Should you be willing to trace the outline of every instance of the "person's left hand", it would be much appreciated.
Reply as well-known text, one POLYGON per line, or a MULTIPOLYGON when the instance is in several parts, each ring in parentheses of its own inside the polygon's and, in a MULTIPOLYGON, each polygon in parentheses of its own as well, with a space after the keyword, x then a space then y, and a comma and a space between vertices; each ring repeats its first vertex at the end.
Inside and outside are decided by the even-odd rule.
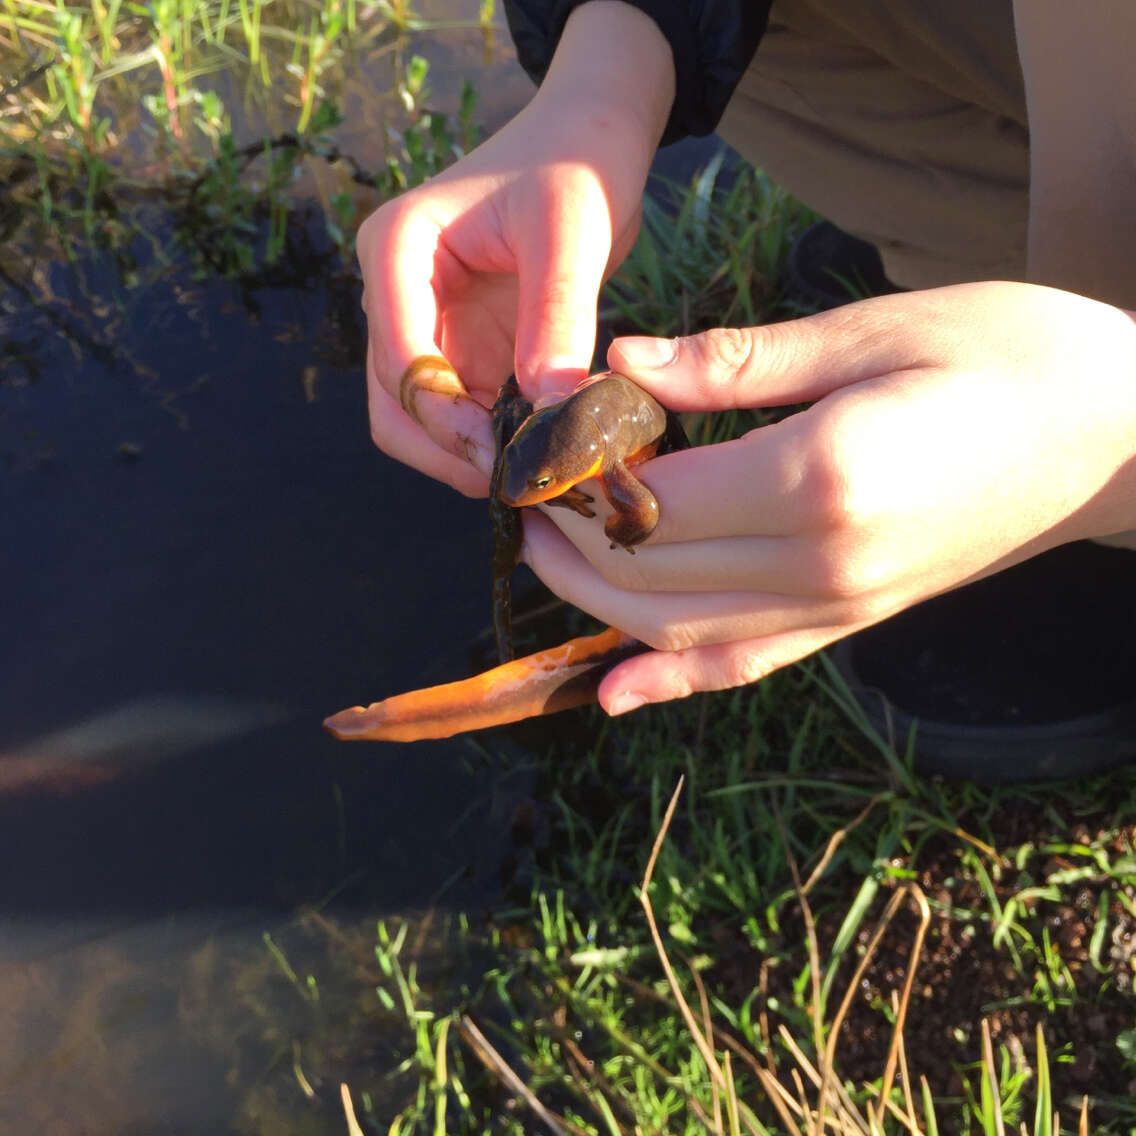
POLYGON ((1130 313, 1065 292, 1025 284, 985 283, 876 298, 797 321, 749 329, 721 329, 677 341, 626 339, 614 342, 607 361, 677 412, 815 401, 807 410, 730 442, 664 456, 636 469, 661 502, 659 527, 635 557, 609 548, 600 523, 557 509, 555 519, 526 513, 525 559, 558 595, 656 648, 616 666, 599 688, 600 701, 611 714, 699 691, 746 684, 895 612, 1067 541, 1136 528, 1136 321, 1130 313))

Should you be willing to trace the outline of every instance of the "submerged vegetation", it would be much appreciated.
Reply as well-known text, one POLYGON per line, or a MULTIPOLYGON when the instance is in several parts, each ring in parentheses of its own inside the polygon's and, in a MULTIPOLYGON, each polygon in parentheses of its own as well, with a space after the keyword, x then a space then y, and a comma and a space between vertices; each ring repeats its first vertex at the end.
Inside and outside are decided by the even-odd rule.
MULTIPOLYGON (((588 717, 582 742, 559 739, 532 751, 532 795, 510 820, 517 852, 499 911, 342 925, 328 912, 304 911, 234 983, 234 1003, 251 1024, 240 1035, 272 1049, 269 1065, 233 1057, 243 1099, 238 1131, 677 1133, 993 1133, 1126 1132, 1136 1127, 1136 774, 1127 769, 1081 783, 1009 789, 939 784, 911 772, 909 740, 877 737, 824 661, 811 661, 753 687, 657 708, 618 722, 588 717), (278 991, 294 1013, 269 1004, 278 991)), ((180 256, 202 274, 264 279, 310 227, 314 197, 329 265, 349 274, 353 225, 377 201, 417 184, 477 143, 475 86, 468 84, 446 113, 431 110, 429 65, 406 46, 405 33, 429 28, 404 0, 0 0, 1 281, 49 303, 44 263, 109 258, 126 288, 180 256), (344 76, 376 59, 389 66, 391 117, 365 162, 343 142, 344 76)), ((665 335, 786 315, 778 277, 788 246, 810 216, 756 171, 725 169, 718 158, 697 177, 648 202, 636 251, 605 292, 604 315, 612 325, 665 335)), ((470 742, 471 759, 490 777, 501 766, 492 742, 470 742)), ((484 0, 467 25, 492 35, 493 3, 484 0)), ((23 357, 5 341, 9 365, 23 357)))
MULTIPOLYGON (((5 80, 0 87, 0 173, 4 238, 71 259, 78 249, 108 249, 129 258, 131 241, 148 233, 143 207, 157 193, 178 227, 178 248, 209 274, 251 275, 280 259, 297 190, 321 200, 327 231, 349 265, 360 211, 431 176, 477 143, 475 89, 468 81, 450 115, 431 110, 427 59, 408 50, 402 33, 424 26, 404 6, 369 0, 274 0, 160 0, 144 4, 107 0, 79 4, 44 0, 6 0, 0 11, 0 52, 5 80), (381 128, 382 154, 371 169, 361 165, 336 140, 345 78, 363 64, 383 67, 390 84, 389 110, 381 128), (239 109, 240 131, 234 128, 230 105, 239 109)), ((467 23, 491 38, 494 5, 487 0, 467 23)))

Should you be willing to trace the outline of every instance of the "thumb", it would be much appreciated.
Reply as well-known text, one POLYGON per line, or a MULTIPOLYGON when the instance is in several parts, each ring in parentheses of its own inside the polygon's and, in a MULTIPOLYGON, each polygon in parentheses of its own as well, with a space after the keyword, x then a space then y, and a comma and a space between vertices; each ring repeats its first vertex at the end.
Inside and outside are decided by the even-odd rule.
POLYGON ((645 337, 617 338, 608 350, 608 367, 626 375, 674 411, 748 408, 814 400, 837 389, 878 375, 925 365, 927 351, 911 319, 922 305, 914 293, 878 297, 796 320, 748 328, 720 328, 670 340, 645 337))
POLYGON ((606 206, 599 205, 586 194, 574 194, 552 202, 543 224, 536 225, 518 256, 518 303, 515 365, 520 386, 534 402, 542 396, 569 394, 589 372, 595 346, 598 297, 612 246, 611 221, 606 206))

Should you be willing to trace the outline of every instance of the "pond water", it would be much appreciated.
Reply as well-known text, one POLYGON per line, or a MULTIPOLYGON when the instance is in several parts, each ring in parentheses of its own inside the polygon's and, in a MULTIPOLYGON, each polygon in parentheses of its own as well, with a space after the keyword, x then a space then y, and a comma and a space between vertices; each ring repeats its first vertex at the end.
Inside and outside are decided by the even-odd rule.
POLYGON ((358 297, 316 287, 259 289, 253 321, 235 287, 197 284, 175 272, 134 299, 128 316, 101 326, 108 357, 77 360, 40 311, 17 310, 20 336, 40 334, 41 381, 8 397, 8 427, 19 426, 0 485, 4 521, 2 715, 0 723, 0 903, 0 1034, 9 1041, 0 1053, 0 1130, 15 1131, 31 1101, 46 1110, 34 1129, 118 1131, 160 1116, 195 1131, 217 1131, 231 1104, 206 1066, 176 1022, 185 971, 204 941, 232 954, 333 891, 379 916, 440 902, 475 906, 495 893, 502 843, 495 835, 493 786, 463 768, 464 741, 409 747, 344 746, 324 735, 319 722, 330 711, 407 687, 468 673, 468 645, 488 623, 488 536, 484 509, 383 458, 370 444, 359 365, 358 297), (103 1117, 98 1099, 109 1092, 116 1107, 103 1117))
MULTIPOLYGON (((20 279, 5 272, 0 321, 6 372, 0 391, 0 595, 0 910, 0 1132, 105 1133, 343 1130, 337 1085, 324 1086, 309 1066, 317 1100, 306 1099, 278 1051, 298 999, 264 940, 295 950, 296 911, 321 904, 340 927, 386 915, 489 906, 499 894, 509 806, 523 779, 471 766, 468 740, 386 748, 337 744, 319 726, 325 714, 408 687, 468 674, 470 645, 487 626, 489 536, 484 504, 466 500, 378 454, 369 439, 361 364, 364 336, 357 286, 334 276, 321 218, 294 223, 295 271, 254 290, 195 277, 187 264, 139 255, 146 285, 131 287, 110 255, 21 265, 20 279), (255 1092, 281 1068, 293 1087, 292 1128, 275 1126, 255 1092)), ((526 97, 529 85, 502 44, 487 68, 480 33, 460 30, 412 46, 432 58, 431 85, 443 103, 470 77, 484 90, 479 118, 491 126, 526 97)), ((360 72, 339 92, 356 125, 340 143, 364 163, 381 161, 381 121, 360 72)), ((160 206, 145 206, 142 228, 168 254, 170 220, 160 206)))
MULTIPOLYGON (((83 1133, 342 1131, 337 1080, 297 1048, 314 1029, 351 1032, 366 983, 337 998, 325 989, 315 1017, 303 986, 316 924, 372 942, 377 917, 414 918, 423 962, 438 952, 444 911, 486 910, 499 901, 512 812, 526 791, 523 764, 489 763, 470 739, 405 746, 343 746, 322 733, 321 718, 345 706, 469 673, 471 645, 488 631, 489 532, 483 503, 468 501, 378 454, 368 436, 361 362, 365 340, 357 284, 333 270, 333 254, 318 209, 294 219, 284 266, 256 287, 196 278, 190 264, 169 255, 172 220, 159 204, 139 204, 145 247, 133 250, 146 282, 138 287, 110 254, 85 253, 69 264, 20 248, 21 273, 1 276, 0 513, 0 613, 0 1131, 83 1133)), ((478 118, 492 129, 527 98, 530 87, 502 41, 488 61, 480 32, 460 29, 419 40, 439 102, 453 104, 466 77, 483 93, 478 118)), ((389 87, 389 75, 363 69, 345 75, 337 95, 349 119, 339 144, 372 168, 381 162, 382 104, 368 93, 389 87)), ((339 1061, 336 1076, 358 1063, 381 1081, 382 1060, 366 1048, 339 1061)), ((278 128, 269 114, 249 110, 244 136, 278 128)), ((669 159, 672 174, 692 159, 681 149, 669 159)))

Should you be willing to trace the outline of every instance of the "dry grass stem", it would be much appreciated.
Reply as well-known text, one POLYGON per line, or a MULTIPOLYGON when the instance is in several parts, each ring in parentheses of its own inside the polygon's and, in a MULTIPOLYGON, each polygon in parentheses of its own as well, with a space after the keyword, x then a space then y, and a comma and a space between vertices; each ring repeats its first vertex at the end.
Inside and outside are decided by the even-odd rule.
MULTIPOLYGON (((827 1088, 834 1082, 838 1084, 835 1077, 835 1053, 840 1031, 864 973, 900 905, 909 895, 914 897, 920 913, 920 929, 909 955, 903 995, 901 999, 901 1011, 904 1016, 922 948, 923 938, 930 921, 930 910, 921 887, 909 882, 896 890, 889 901, 855 970, 831 1025, 822 1063, 822 1082, 818 1111, 822 1117, 827 1088)), ((894 1072, 896 1038, 893 1034, 881 1097, 887 1097, 894 1072)), ((902 1032, 903 1022, 902 1018, 896 1022, 895 1033, 902 1032)))
MULTIPOLYGON (((680 776, 665 813, 649 857, 639 895, 652 940, 668 983, 684 1021, 717 1091, 726 1091, 726 1079, 711 1047, 699 1026, 680 988, 660 934, 649 895, 649 888, 660 852, 684 786, 685 778, 680 776)), ((748 1130, 759 1136, 761 1129, 744 1113, 742 1118, 748 1130)))
POLYGON ((846 837, 863 822, 878 804, 884 799, 884 795, 880 794, 871 798, 857 816, 849 823, 835 832, 830 838, 821 857, 805 883, 800 889, 801 894, 807 896, 823 875, 836 852, 846 837))
POLYGON ((680 776, 675 790, 669 803, 651 851, 641 887, 639 897, 645 912, 651 936, 669 985, 692 1037, 716 1085, 720 1088, 724 1088, 724 1078, 712 1050, 697 1023, 681 991, 658 929, 649 895, 649 888, 660 851, 684 785, 685 778, 680 776))
POLYGON ((348 1136, 364 1136, 363 1131, 357 1120, 349 1088, 346 1083, 340 1083, 340 1095, 347 1125, 348 1136))
POLYGON ((536 1097, 488 1040, 468 1015, 463 1015, 459 1024, 459 1032, 480 1061, 512 1091, 522 1098, 532 1111, 550 1130, 556 1136, 570 1136, 570 1130, 561 1119, 554 1117, 536 1097))
MULTIPOLYGON (((821 1075, 801 1049, 783 1023, 779 1028, 779 1037, 801 1069, 815 1087, 819 1088, 822 1080, 821 1075)), ((841 1083, 838 1080, 834 1082, 837 1098, 843 1110, 848 1113, 860 1136, 870 1136, 869 1124, 862 1117, 841 1083)))
MULTIPOLYGON (((705 1036, 713 1042, 715 1034, 711 1018, 709 1002, 705 986, 696 968, 686 959, 688 969, 695 984, 699 999, 705 1036)), ((720 1094, 716 1091, 712 1094, 714 1133, 722 1133, 722 1119, 720 1103, 720 1094)))
MULTIPOLYGON (((908 957, 904 986, 895 1011, 896 1015, 892 1038, 888 1053, 881 1091, 881 1099, 888 1099, 893 1081, 904 1027, 915 977, 931 917, 931 911, 924 892, 917 884, 909 883, 899 890, 898 895, 910 895, 914 900, 918 910, 920 922, 908 957)), ((904 1070, 903 1082, 908 1109, 913 1114, 909 1081, 904 1070)), ((874 948, 882 931, 882 927, 872 941, 870 950, 874 948)))
POLYGON ((803 1115, 798 1102, 793 1099, 773 1074, 762 1069, 758 1074, 759 1080, 766 1094, 790 1136, 803 1136, 793 1117, 794 1112, 799 1116, 803 1115))

